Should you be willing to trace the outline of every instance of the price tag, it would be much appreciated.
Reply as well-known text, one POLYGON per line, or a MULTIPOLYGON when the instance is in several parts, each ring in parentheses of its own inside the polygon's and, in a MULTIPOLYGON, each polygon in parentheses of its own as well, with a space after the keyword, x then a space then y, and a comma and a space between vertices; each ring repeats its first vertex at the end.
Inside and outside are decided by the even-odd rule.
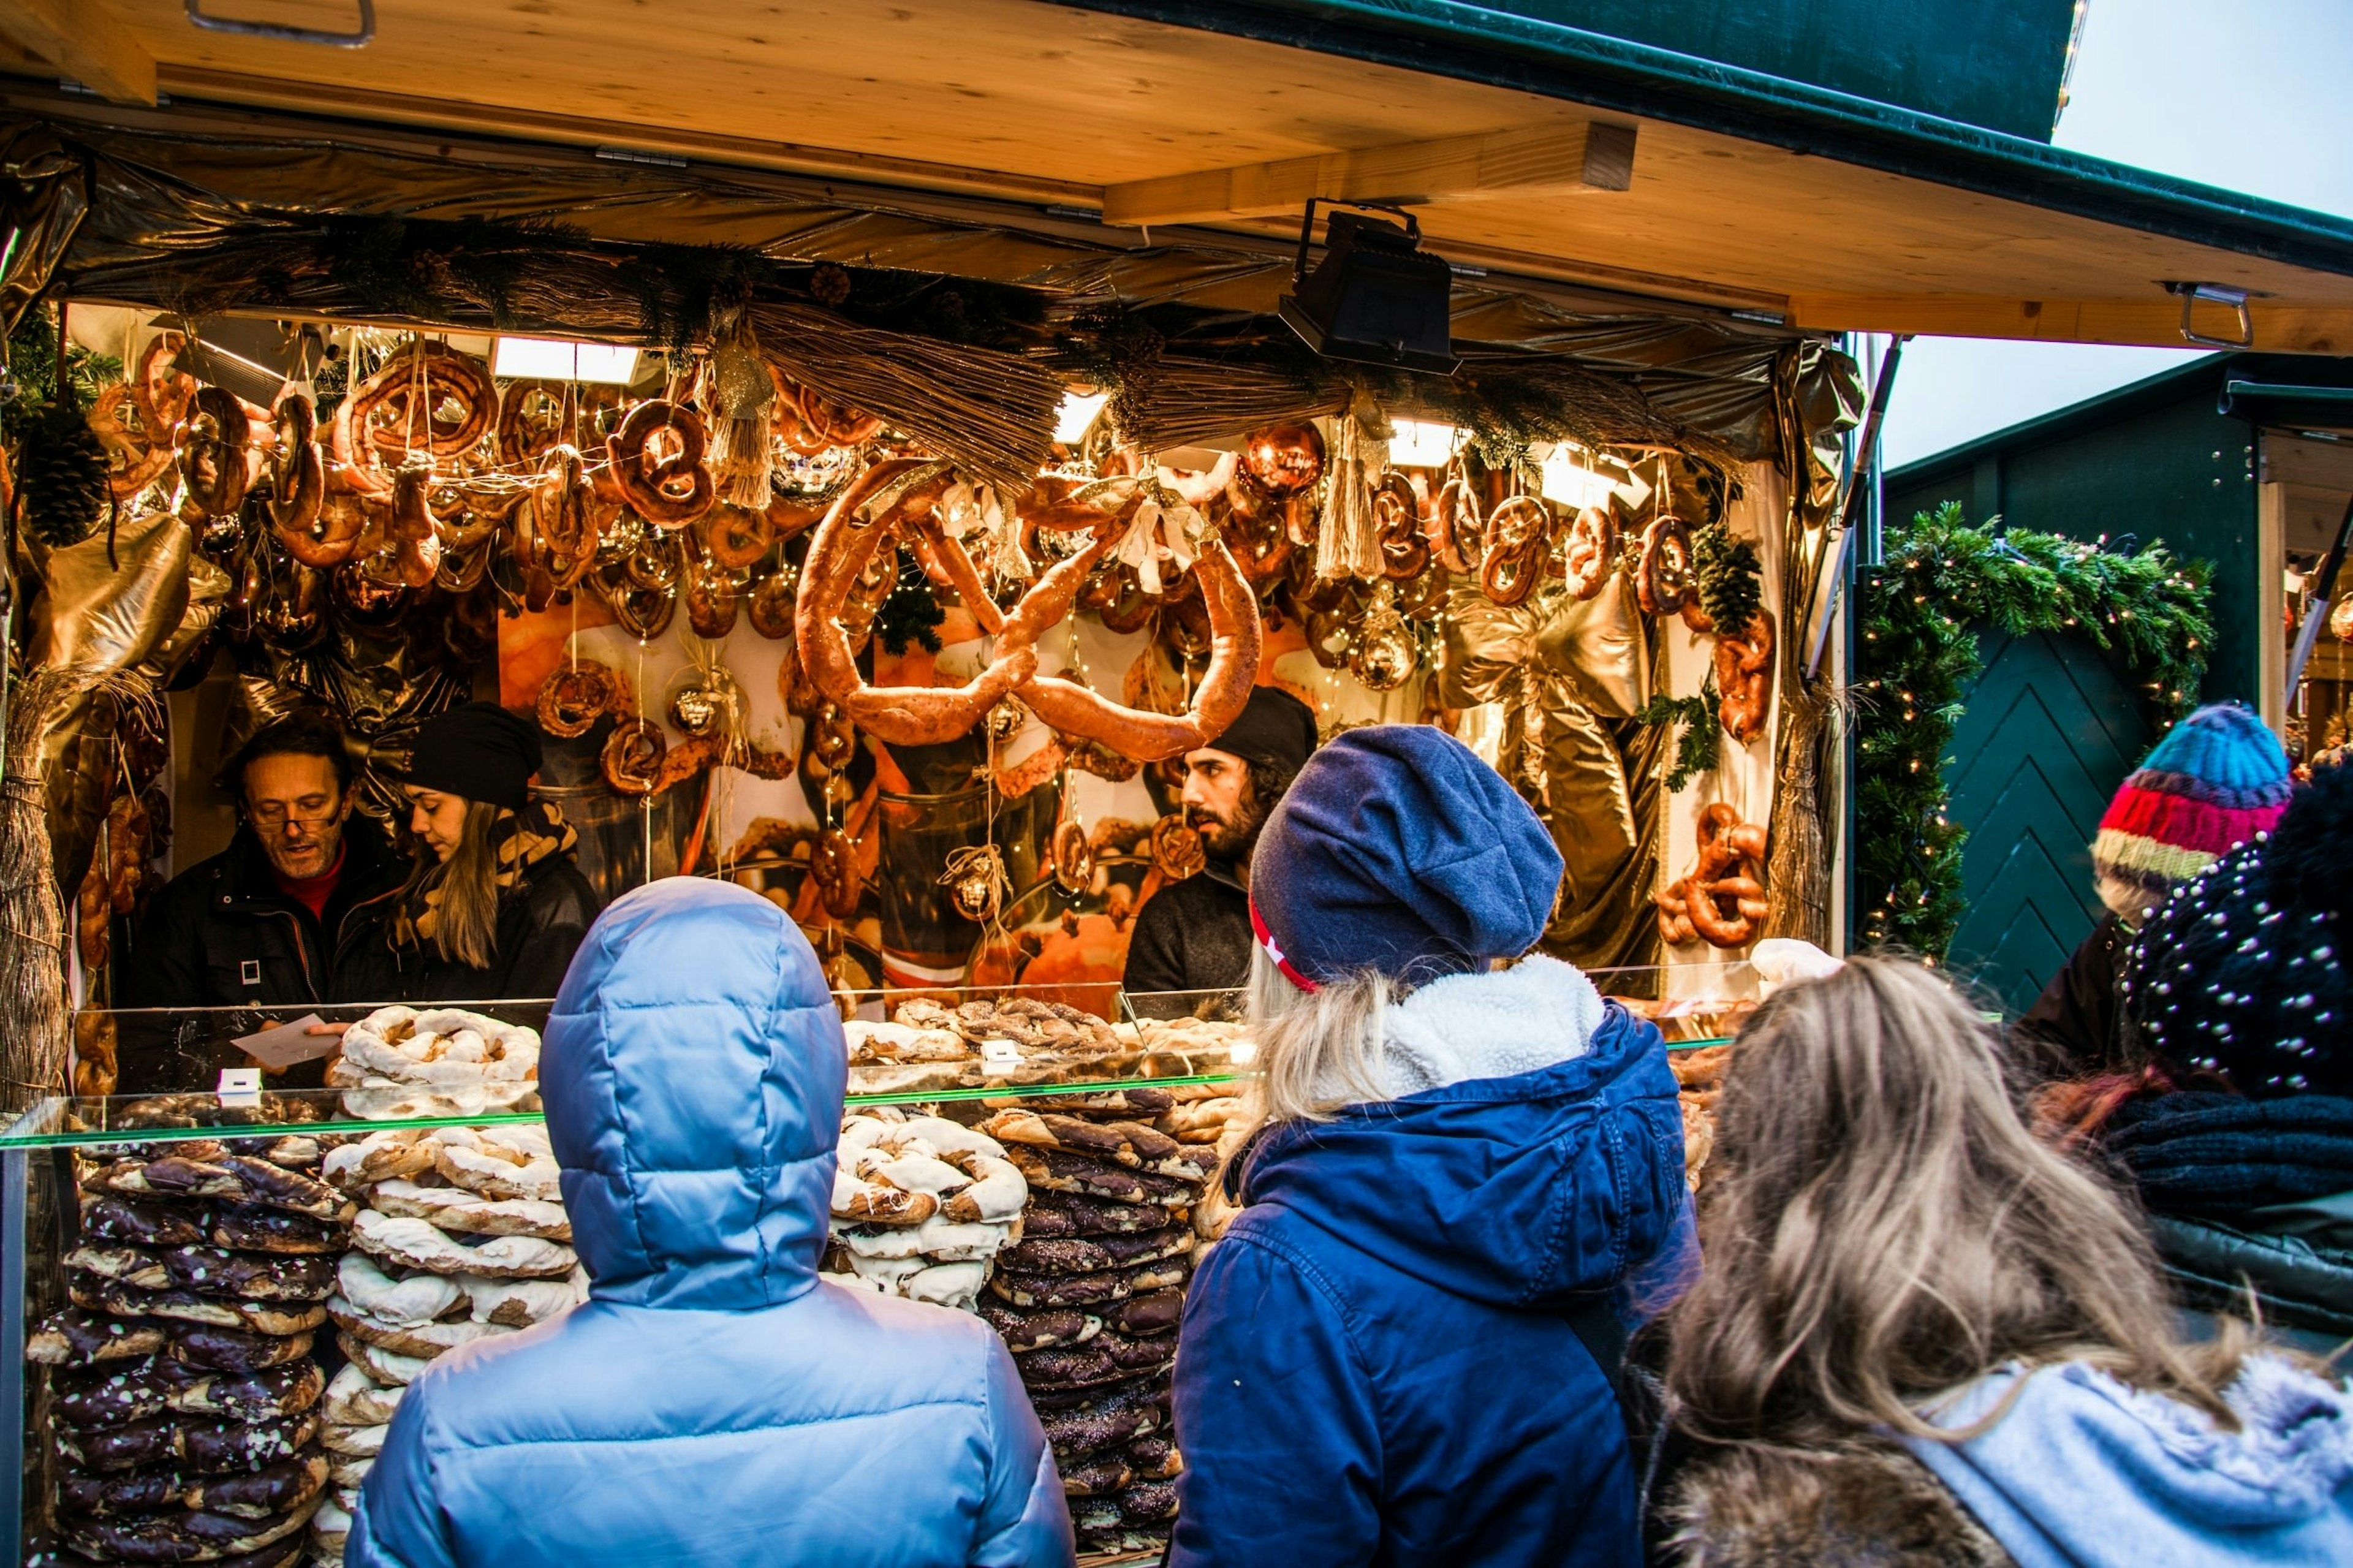
POLYGON ((984 1070, 995 1071, 1018 1068, 1023 1064, 1024 1058, 1018 1045, 1009 1038, 996 1037, 983 1040, 981 1046, 984 1070))
POLYGON ((258 1108, 261 1103, 262 1072, 259 1068, 221 1068, 216 1087, 216 1098, 222 1108, 258 1108))

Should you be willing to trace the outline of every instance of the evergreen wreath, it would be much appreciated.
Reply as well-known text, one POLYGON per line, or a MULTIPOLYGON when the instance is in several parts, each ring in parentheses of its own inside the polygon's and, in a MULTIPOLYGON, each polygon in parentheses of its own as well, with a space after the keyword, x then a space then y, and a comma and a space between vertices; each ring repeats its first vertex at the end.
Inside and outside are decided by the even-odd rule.
POLYGON ((2124 555, 2057 535, 1968 525, 1957 502, 1947 502, 1886 536, 1884 565, 1866 571, 1862 584, 1857 696, 1862 711, 1856 753, 1858 942, 1866 945, 1893 943, 1941 961, 1963 914, 1961 852, 1967 833, 1949 820, 1943 770, 1967 689, 1983 669, 1976 627, 1989 623, 2015 636, 2077 629, 2120 659, 2160 732, 2196 706, 2212 641, 2208 563, 2178 560, 2158 542, 2124 555))
POLYGON ((1682 790, 1693 778, 1714 770, 1719 762, 1722 732, 1717 721, 1718 697, 1711 676, 1704 679, 1701 695, 1680 698, 1657 694, 1633 718, 1644 725, 1683 725, 1663 785, 1670 795, 1682 790))

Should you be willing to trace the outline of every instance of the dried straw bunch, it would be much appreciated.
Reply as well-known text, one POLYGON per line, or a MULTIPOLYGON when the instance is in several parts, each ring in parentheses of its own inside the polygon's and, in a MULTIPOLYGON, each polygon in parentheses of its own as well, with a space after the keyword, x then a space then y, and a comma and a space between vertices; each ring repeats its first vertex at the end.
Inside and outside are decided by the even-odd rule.
POLYGON ((0 1032, 0 1110, 14 1116, 42 1096, 66 1092, 70 1027, 64 965, 65 910, 55 876, 41 773, 41 747, 50 730, 83 694, 105 687, 133 701, 143 692, 135 680, 82 667, 37 669, 11 693, 6 714, 5 771, 0 771, 0 1016, 8 1026, 0 1032))

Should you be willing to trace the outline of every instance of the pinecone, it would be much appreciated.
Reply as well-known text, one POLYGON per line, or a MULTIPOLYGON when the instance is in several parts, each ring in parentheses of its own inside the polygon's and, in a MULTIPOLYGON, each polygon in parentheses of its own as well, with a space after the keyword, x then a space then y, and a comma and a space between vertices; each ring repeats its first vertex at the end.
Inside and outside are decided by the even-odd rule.
POLYGON ((837 263, 819 263, 813 268, 808 280, 809 292, 819 303, 830 307, 838 307, 846 301, 851 291, 851 278, 847 269, 837 263))
POLYGON ((79 543, 91 536, 104 514, 109 500, 109 466, 103 447, 79 410, 69 401, 53 405, 37 416, 24 438, 16 467, 25 527, 37 541, 52 549, 79 543))

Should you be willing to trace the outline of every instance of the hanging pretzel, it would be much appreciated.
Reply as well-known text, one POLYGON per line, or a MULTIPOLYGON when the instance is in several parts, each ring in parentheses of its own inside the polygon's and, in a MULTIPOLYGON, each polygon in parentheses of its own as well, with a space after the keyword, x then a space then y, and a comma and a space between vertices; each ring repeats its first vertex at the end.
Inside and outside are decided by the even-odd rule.
POLYGON ((750 595, 745 614, 754 632, 770 640, 784 640, 792 635, 797 577, 789 569, 778 568, 759 580, 750 595))
POLYGON ((206 385, 195 394, 188 418, 180 428, 179 470, 185 494, 185 510, 201 517, 232 517, 240 510, 252 477, 248 458, 252 435, 251 420, 245 404, 224 389, 206 385))
POLYGON ((612 671, 599 662, 585 659, 559 667, 543 684, 536 700, 535 710, 541 728, 553 736, 569 739, 586 734, 599 718, 613 708, 620 688, 612 671))
POLYGON ((451 458, 476 446, 490 430, 500 405, 495 387, 482 362, 443 344, 421 340, 393 357, 350 392, 338 410, 332 435, 334 455, 364 488, 389 490, 389 481, 377 470, 406 464, 419 457, 451 458))
POLYGON ((715 498, 714 483, 703 462, 707 440, 702 418, 689 406, 654 398, 634 407, 607 443, 612 478, 628 505, 649 522, 666 531, 684 527, 709 510, 715 498))
MULTIPOLYGON (((1210 634, 1208 664, 1187 712, 1174 716, 1141 712, 1113 702, 1083 686, 1055 677, 1034 677, 1016 693, 1040 721, 1058 731, 1097 742, 1142 763, 1156 762, 1208 745, 1234 721, 1248 700, 1260 662, 1262 632, 1255 596, 1222 542, 1212 533, 1193 567, 1205 598, 1210 634)), ((1040 582, 1039 590, 1060 572, 1087 559, 1091 552, 1063 563, 1040 582)))
POLYGON ((1590 600, 1599 595, 1616 563, 1620 544, 1619 531, 1609 509, 1605 505, 1583 509, 1571 525, 1564 552, 1567 591, 1579 601, 1590 600))
POLYGON ((1653 616, 1673 615, 1680 611, 1694 591, 1693 552, 1687 524, 1672 515, 1661 515, 1649 525, 1642 538, 1636 572, 1637 596, 1643 613, 1653 616))
POLYGON ((1498 605, 1514 606, 1525 601, 1537 584, 1550 543, 1551 514, 1544 502, 1536 498, 1522 496, 1504 500, 1487 519, 1480 584, 1488 598, 1498 605))
POLYGON ((653 794, 659 778, 667 743, 659 727, 643 719, 625 719, 617 724, 600 753, 600 769, 608 785, 618 794, 640 798, 653 794))
POLYGON ((690 567, 683 600, 691 630, 699 637, 712 640, 723 639, 733 630, 743 602, 743 584, 725 571, 690 567))
POLYGON ((432 584, 442 553, 437 521, 427 504, 430 475, 427 470, 411 468, 399 470, 394 477, 389 531, 394 558, 394 574, 406 587, 423 588, 432 584))
POLYGON ((198 387, 197 380, 179 365, 179 357, 188 342, 181 332, 164 331, 150 341, 142 353, 128 384, 151 444, 168 446, 171 434, 187 416, 198 387))
POLYGON ((754 565, 766 554, 776 537, 776 529, 766 513, 723 502, 712 507, 694 525, 696 537, 704 551, 719 566, 735 571, 754 565))
POLYGON ((1764 731, 1772 691, 1776 626, 1771 614, 1760 609, 1751 619, 1745 636, 1719 633, 1714 656, 1716 681, 1720 692, 1719 719, 1726 731, 1740 742, 1751 742, 1764 731))
POLYGON ((508 383, 498 398, 496 445, 500 459, 512 469, 538 469, 546 455, 558 445, 578 447, 585 441, 595 444, 599 416, 620 406, 620 389, 606 385, 541 380, 522 380, 508 383))
POLYGON ((103 390, 94 405, 88 421, 109 458, 109 492, 115 500, 127 500, 142 492, 173 465, 174 454, 167 435, 159 438, 129 384, 117 384, 103 390))
POLYGON ((1477 495, 1466 479, 1457 472, 1440 489, 1425 519, 1425 530, 1433 557, 1449 572, 1467 575, 1481 569, 1485 526, 1477 495))
POLYGON ((363 510, 349 497, 338 497, 332 508, 326 503, 324 462, 315 439, 315 410, 310 397, 290 393, 280 399, 273 415, 278 439, 269 464, 271 488, 266 509, 275 536, 287 552, 303 565, 322 569, 337 565, 351 555, 365 523, 363 510))
POLYGON ((1419 576, 1430 563, 1431 550, 1423 530, 1419 500, 1408 478, 1393 470, 1383 475, 1372 492, 1374 520, 1381 553, 1383 576, 1395 582, 1419 576))
POLYGON ((1661 910, 1662 935, 1670 942, 1689 941, 1694 936, 1722 949, 1740 948, 1753 939, 1756 925, 1770 912, 1763 881, 1767 841, 1764 827, 1742 822, 1731 805, 1719 802, 1706 807, 1698 825, 1696 862, 1691 874, 1653 898, 1661 910), (1689 934, 1676 934, 1688 925, 1689 934))
POLYGON ((865 684, 856 666, 852 637, 840 619, 852 587, 896 529, 919 525, 955 480, 951 467, 915 459, 891 459, 870 467, 833 505, 810 544, 796 605, 794 639, 809 681, 861 728, 890 745, 937 744, 966 732, 992 705, 1035 672, 1035 637, 1003 637, 990 666, 962 688, 871 688, 865 684), (883 499, 889 496, 879 516, 863 515, 870 502, 883 499))

